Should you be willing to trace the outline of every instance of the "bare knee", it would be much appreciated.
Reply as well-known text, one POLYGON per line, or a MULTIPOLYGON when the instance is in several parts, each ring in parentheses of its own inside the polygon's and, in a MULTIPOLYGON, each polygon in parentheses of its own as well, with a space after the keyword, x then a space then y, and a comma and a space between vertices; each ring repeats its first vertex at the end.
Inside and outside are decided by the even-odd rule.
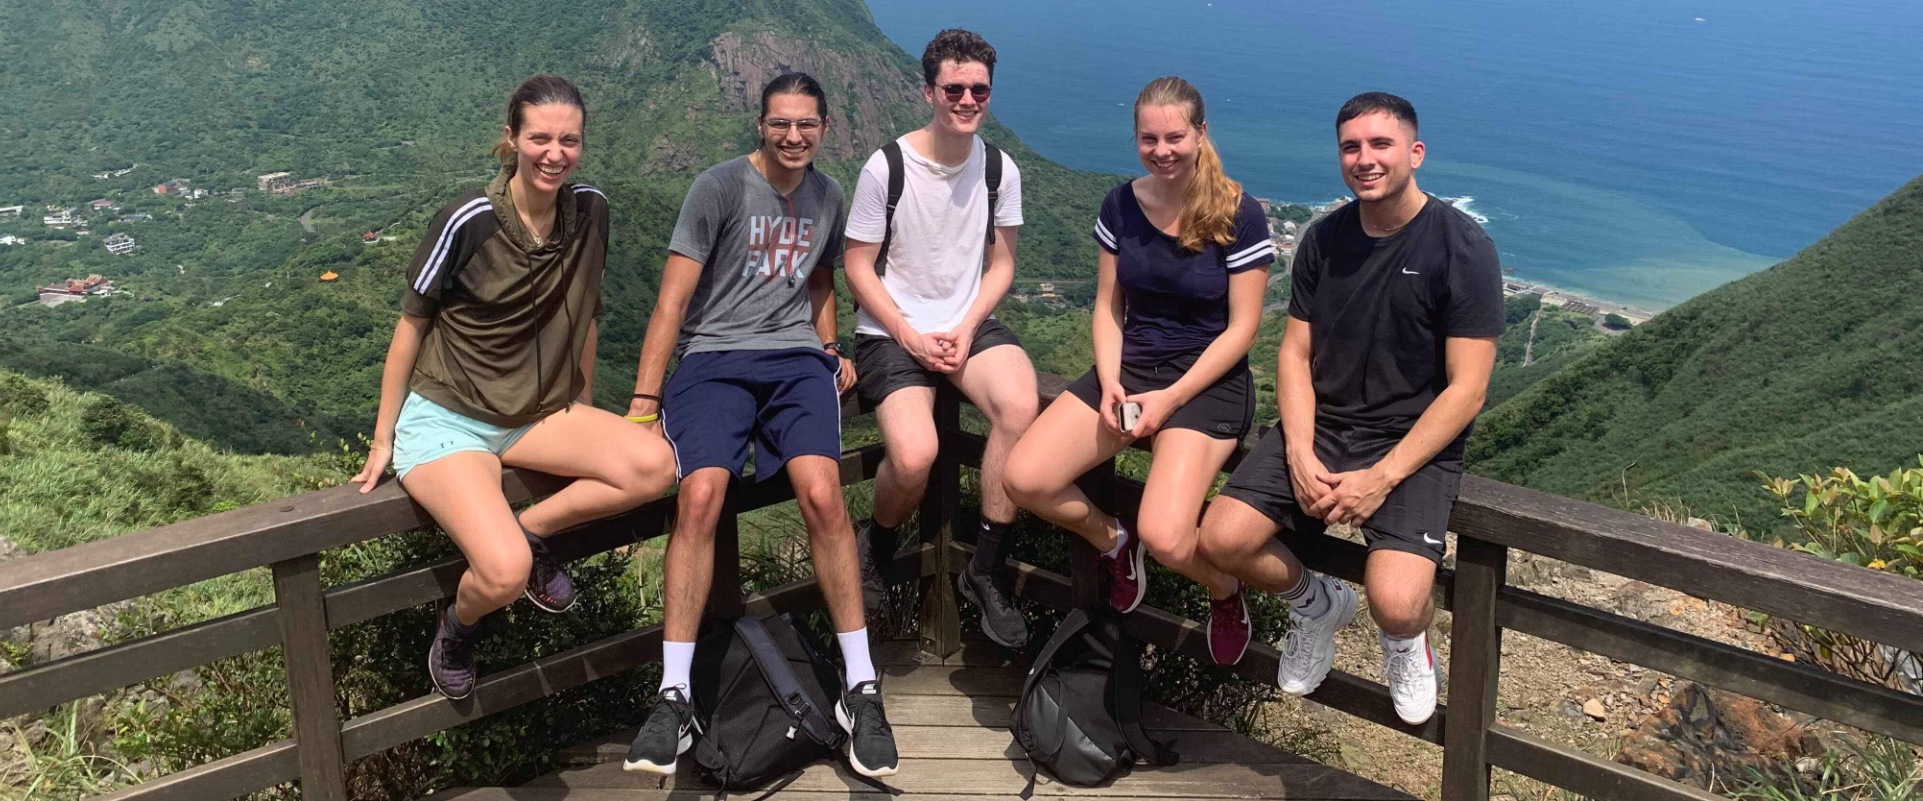
POLYGON ((846 510, 840 487, 831 483, 823 482, 797 489, 797 502, 804 519, 808 526, 811 537, 817 538, 850 530, 846 523, 846 510))
POLYGON ((622 466, 614 482, 628 497, 633 506, 637 506, 662 497, 673 487, 675 476, 675 467, 672 454, 663 443, 651 442, 648 447, 637 450, 622 466))
POLYGON ((1034 510, 1063 488, 1056 485, 1047 471, 1021 450, 1016 450, 1002 470, 1003 489, 1011 501, 1021 507, 1034 510))
POLYGON ((895 476, 910 484, 919 485, 927 480, 938 454, 938 444, 933 441, 917 441, 890 443, 887 448, 886 460, 895 476))
POLYGON ((998 404, 995 417, 990 420, 991 434, 1002 434, 1013 437, 1019 437, 1037 419, 1039 411, 1038 397, 1033 393, 1026 393, 1014 397, 1002 399, 998 404))
POLYGON ((727 480, 711 480, 704 476, 691 478, 682 482, 677 497, 677 525, 673 536, 678 537, 694 536, 711 538, 726 496, 727 480))
POLYGON ((1177 522, 1148 519, 1137 521, 1134 533, 1140 537, 1147 551, 1159 562, 1172 568, 1183 568, 1195 561, 1198 555, 1196 529, 1192 526, 1184 526, 1177 522))
POLYGON ((470 561, 469 570, 472 591, 490 608, 500 608, 509 605, 525 591, 532 560, 531 552, 523 548, 507 550, 487 557, 479 561, 470 561))
POLYGON ((1369 608, 1372 616, 1380 629, 1394 636, 1410 637, 1425 630, 1433 620, 1433 610, 1428 595, 1414 591, 1406 587, 1389 588, 1373 586, 1368 587, 1369 608))
POLYGON ((1205 518, 1196 536, 1196 547, 1199 557, 1227 572, 1230 566, 1244 563, 1255 556, 1267 537, 1256 536, 1254 532, 1237 530, 1211 516, 1205 518))

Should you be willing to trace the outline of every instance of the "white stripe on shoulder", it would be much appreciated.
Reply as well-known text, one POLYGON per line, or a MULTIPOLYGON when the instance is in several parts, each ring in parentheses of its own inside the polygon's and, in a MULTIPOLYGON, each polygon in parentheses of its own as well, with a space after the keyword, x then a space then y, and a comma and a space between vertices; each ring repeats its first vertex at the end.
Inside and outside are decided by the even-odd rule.
POLYGON ((433 251, 413 285, 416 294, 425 294, 432 287, 460 228, 475 217, 492 211, 491 203, 485 195, 462 206, 449 218, 449 222, 442 230, 433 251))
POLYGON ((1265 242, 1260 248, 1254 248, 1244 251, 1244 255, 1229 259, 1226 266, 1231 269, 1247 265, 1273 256, 1275 252, 1273 245, 1265 242))
POLYGON ((1272 250, 1273 246, 1272 240, 1263 239, 1257 243, 1246 248, 1240 251, 1229 254, 1227 258, 1230 261, 1236 261, 1265 248, 1272 250))
POLYGON ((576 184, 573 189, 577 193, 586 192, 601 196, 604 200, 608 199, 606 194, 594 186, 585 184, 576 184))
POLYGON ((1111 250, 1117 250, 1116 240, 1112 233, 1108 230, 1102 221, 1098 218, 1096 221, 1095 232, 1099 240, 1111 250))

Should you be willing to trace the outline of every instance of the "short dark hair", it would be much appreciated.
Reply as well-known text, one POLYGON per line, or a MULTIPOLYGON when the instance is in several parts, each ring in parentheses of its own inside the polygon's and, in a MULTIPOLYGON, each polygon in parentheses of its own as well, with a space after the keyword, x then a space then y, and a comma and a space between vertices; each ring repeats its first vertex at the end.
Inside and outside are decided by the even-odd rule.
POLYGON ((1341 108, 1335 121, 1338 129, 1345 123, 1355 118, 1373 113, 1387 113, 1393 118, 1407 124, 1413 134, 1419 131, 1417 113, 1412 104, 1404 98, 1384 92, 1365 92, 1350 99, 1341 108))
POLYGON ((788 72, 775 77, 766 84, 761 95, 761 115, 764 119, 768 113, 770 98, 778 94, 799 94, 809 96, 816 100, 818 107, 818 114, 824 118, 828 117, 828 107, 824 91, 818 81, 805 73, 797 72, 788 72))
POLYGON ((959 63, 978 62, 986 67, 992 81, 996 60, 996 50, 978 34, 958 28, 941 30, 927 45, 922 56, 922 64, 925 85, 934 86, 942 63, 951 60, 959 63))

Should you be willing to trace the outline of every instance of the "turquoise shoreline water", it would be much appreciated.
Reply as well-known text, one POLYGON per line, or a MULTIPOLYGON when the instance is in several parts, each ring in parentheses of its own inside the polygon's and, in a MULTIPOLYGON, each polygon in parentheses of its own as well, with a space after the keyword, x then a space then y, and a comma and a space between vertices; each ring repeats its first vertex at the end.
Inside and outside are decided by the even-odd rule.
POLYGON ((1524 0, 1367 0, 1309 6, 1254 0, 980 0, 966 5, 870 0, 877 24, 911 55, 940 27, 965 26, 986 35, 1000 52, 994 112, 1038 151, 1073 168, 1139 174, 1129 137, 1130 103, 1146 80, 1171 72, 1191 79, 1208 97, 1211 127, 1231 172, 1256 195, 1316 204, 1346 194, 1335 166, 1332 117, 1343 99, 1368 88, 1395 91, 1417 103, 1429 152, 1420 185, 1439 196, 1469 197, 1517 277, 1625 304, 1658 310, 1787 258, 1923 170, 1923 151, 1905 144, 1923 124, 1923 51, 1911 41, 1923 24, 1923 4, 1894 0, 1636 0, 1569 6, 1524 0))

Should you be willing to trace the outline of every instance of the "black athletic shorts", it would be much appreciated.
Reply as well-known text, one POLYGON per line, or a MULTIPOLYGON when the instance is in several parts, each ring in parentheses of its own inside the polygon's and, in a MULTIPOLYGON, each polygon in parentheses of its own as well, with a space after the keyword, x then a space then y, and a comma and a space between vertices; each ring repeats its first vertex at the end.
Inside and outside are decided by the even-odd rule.
MULTIPOLYGON (((1444 555, 1447 529, 1463 471, 1460 445, 1452 446, 1390 491, 1380 508, 1362 526, 1369 550, 1388 549, 1418 554, 1440 564, 1444 555)), ((1265 433, 1218 494, 1243 501, 1298 537, 1324 533, 1327 524, 1303 511, 1296 502, 1290 477, 1282 428, 1278 425, 1265 433)), ((1334 432, 1317 429, 1315 451, 1331 473, 1365 469, 1389 453, 1401 438, 1400 434, 1356 430, 1334 432)))
MULTIPOLYGON (((1163 428, 1180 428, 1198 431, 1220 439, 1239 439, 1251 431, 1255 402, 1255 391, 1250 370, 1244 361, 1173 413, 1163 428)), ((1199 352, 1151 365, 1133 365, 1125 361, 1121 366, 1119 378, 1124 392, 1130 395, 1165 389, 1180 379, 1199 358, 1199 352)), ((1091 369, 1065 390, 1099 413, 1101 386, 1095 370, 1091 369)))
MULTIPOLYGON (((925 367, 888 336, 860 334, 855 338, 854 359, 857 377, 857 391, 862 400, 871 405, 877 405, 890 394, 905 387, 934 387, 944 374, 925 367)), ((997 320, 989 318, 978 326, 970 347, 970 358, 990 348, 1003 345, 1021 346, 1014 334, 997 320)))

